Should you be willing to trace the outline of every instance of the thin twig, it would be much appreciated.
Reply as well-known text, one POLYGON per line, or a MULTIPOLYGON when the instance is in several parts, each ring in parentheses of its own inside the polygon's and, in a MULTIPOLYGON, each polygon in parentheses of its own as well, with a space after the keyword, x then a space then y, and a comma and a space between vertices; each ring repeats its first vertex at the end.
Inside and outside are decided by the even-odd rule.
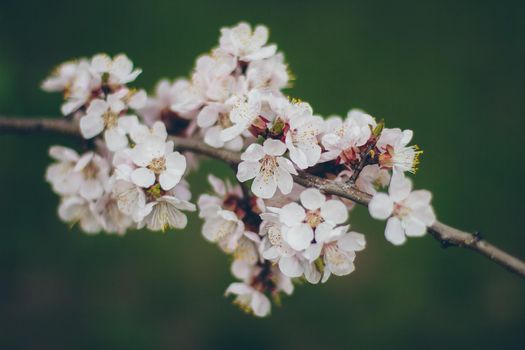
MULTIPOLYGON (((519 259, 500 249, 481 238, 479 234, 472 234, 446 225, 437 221, 427 231, 444 246, 456 246, 470 249, 490 259, 501 266, 525 279, 525 263, 519 259)), ((36 132, 45 132, 70 135, 79 137, 78 126, 73 122, 62 119, 37 119, 5 117, 0 117, 0 134, 10 134, 14 133, 25 134, 36 132)), ((351 200, 367 207, 372 195, 360 191, 348 183, 343 183, 321 178, 301 171, 298 175, 294 176, 294 182, 306 187, 315 187, 327 194, 334 195, 351 200)), ((240 153, 211 147, 196 139, 171 136, 177 149, 183 151, 189 151, 227 162, 234 167, 240 162, 240 153)))

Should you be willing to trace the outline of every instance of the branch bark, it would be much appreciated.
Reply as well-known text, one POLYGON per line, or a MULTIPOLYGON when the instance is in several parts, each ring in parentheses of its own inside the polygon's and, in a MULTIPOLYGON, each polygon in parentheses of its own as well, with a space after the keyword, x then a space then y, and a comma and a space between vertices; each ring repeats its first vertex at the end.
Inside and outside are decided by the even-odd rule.
MULTIPOLYGON (((441 243, 443 247, 456 246, 472 250, 488 258, 508 270, 525 279, 525 262, 511 255, 481 238, 479 234, 474 234, 462 231, 437 221, 434 225, 428 228, 428 233, 441 243)), ((78 137, 80 136, 78 126, 75 122, 64 119, 58 119, 40 118, 36 119, 17 117, 0 117, 0 134, 25 134, 43 132, 68 135, 78 137)), ((361 191, 347 183, 338 182, 318 177, 301 171, 298 175, 294 176, 294 181, 303 186, 317 188, 326 194, 334 195, 351 200, 362 205, 367 206, 372 196, 361 191)), ((169 136, 179 151, 189 151, 223 161, 234 167, 240 162, 240 153, 221 149, 217 149, 207 145, 198 139, 169 136)))

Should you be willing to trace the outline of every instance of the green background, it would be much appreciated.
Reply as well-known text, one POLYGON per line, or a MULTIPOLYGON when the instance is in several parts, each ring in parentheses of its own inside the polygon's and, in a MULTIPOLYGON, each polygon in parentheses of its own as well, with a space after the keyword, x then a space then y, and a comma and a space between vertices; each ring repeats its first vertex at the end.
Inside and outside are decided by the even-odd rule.
MULTIPOLYGON (((0 115, 58 116, 60 97, 39 91, 39 84, 53 66, 67 59, 101 52, 126 53, 144 71, 134 85, 151 89, 159 78, 188 75, 196 57, 216 44, 220 27, 244 20, 269 25, 272 39, 284 51, 297 80, 289 93, 311 103, 318 114, 345 114, 350 107, 360 107, 394 127, 413 128, 416 142, 425 150, 420 171, 415 178, 416 186, 433 191, 435 209, 440 220, 463 229, 482 231, 489 240, 525 258, 523 134, 525 110, 525 11, 524 1, 269 1, 193 1, 181 4, 171 1, 141 1, 0 0, 0 115)), ((367 234, 368 248, 357 256, 357 270, 348 277, 333 278, 325 285, 299 287, 268 319, 256 319, 242 313, 221 295, 230 282, 229 259, 201 237, 199 220, 193 215, 186 230, 166 233, 131 232, 123 238, 105 235, 87 236, 57 220, 57 198, 44 181, 48 146, 55 144, 75 145, 70 139, 46 135, 0 137, 0 349, 184 349, 188 348, 263 349, 397 348, 432 349, 523 349, 525 345, 525 282, 475 253, 457 248, 442 249, 431 237, 410 240, 402 247, 391 246, 383 237, 384 223, 371 220, 362 207, 350 214, 353 228, 367 234)), ((231 175, 229 168, 210 161, 190 180, 195 195, 207 189, 205 174, 231 175)))

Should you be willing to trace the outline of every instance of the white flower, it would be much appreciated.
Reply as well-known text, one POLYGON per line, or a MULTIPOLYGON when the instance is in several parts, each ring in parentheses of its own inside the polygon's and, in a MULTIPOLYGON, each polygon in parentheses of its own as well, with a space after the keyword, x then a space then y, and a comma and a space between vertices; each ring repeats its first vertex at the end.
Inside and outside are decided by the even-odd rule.
POLYGON ((376 219, 383 220, 388 219, 385 231, 385 235, 387 240, 396 245, 403 244, 406 240, 406 236, 413 237, 425 235, 427 227, 431 226, 435 221, 435 214, 430 204, 431 198, 431 192, 424 190, 420 190, 412 191, 412 182, 401 173, 394 173, 391 180, 388 195, 384 193, 376 193, 369 204, 369 211, 371 216, 376 219))
POLYGON ((267 27, 261 25, 257 26, 253 32, 249 24, 242 22, 232 28, 221 28, 220 48, 225 51, 245 62, 267 58, 274 55, 277 49, 276 45, 263 46, 267 43, 268 37, 268 31, 267 27))
POLYGON ((363 168, 357 179, 355 184, 357 188, 362 191, 374 195, 377 191, 377 190, 387 186, 390 181, 390 173, 385 169, 381 169, 378 165, 374 164, 375 165, 368 165, 363 168))
POLYGON ((181 229, 186 227, 187 223, 187 216, 180 210, 195 211, 195 205, 191 203, 168 194, 158 198, 153 202, 147 203, 143 211, 142 216, 145 218, 139 223, 138 228, 141 228, 145 226, 152 231, 157 231, 161 230, 164 231, 169 228, 176 228, 181 229))
POLYGON ((79 195, 88 200, 96 200, 102 196, 107 183, 109 179, 109 174, 110 168, 108 162, 99 155, 92 152, 88 152, 81 157, 76 164, 73 171, 80 174, 79 195))
POLYGON ((267 59, 254 61, 250 63, 246 72, 246 76, 250 89, 270 89, 279 90, 287 87, 290 78, 288 71, 287 66, 284 62, 284 54, 280 53, 267 59))
POLYGON ((317 137, 323 131, 323 119, 316 116, 312 116, 312 110, 309 104, 305 103, 300 103, 296 104, 292 104, 293 111, 289 118, 289 130, 286 134, 286 144, 290 153, 290 159, 301 169, 305 169, 314 165, 319 161, 321 154, 321 148, 318 143, 317 137))
POLYGON ((233 125, 222 130, 219 137, 225 142, 230 141, 239 136, 244 132, 254 123, 258 121, 261 108, 261 101, 262 97, 260 92, 256 90, 251 90, 247 98, 239 97, 235 103, 229 114, 230 119, 233 125))
POLYGON ((51 92, 63 92, 67 93, 67 91, 73 84, 79 73, 79 70, 85 68, 86 60, 82 60, 80 61, 71 61, 65 62, 56 67, 52 73, 49 77, 45 79, 41 86, 44 91, 51 92))
POLYGON ((271 139, 267 139, 262 146, 258 144, 251 144, 241 156, 241 161, 238 167, 237 176, 238 180, 242 182, 255 178, 251 187, 253 193, 260 198, 272 198, 278 187, 283 194, 287 194, 291 192, 293 185, 293 179, 291 174, 297 175, 297 172, 290 161, 282 156, 286 150, 286 145, 280 141, 271 139))
POLYGON ((73 224, 79 223, 82 230, 87 233, 98 233, 102 228, 100 218, 96 210, 95 203, 89 201, 79 196, 71 196, 69 197, 65 197, 61 202, 58 209, 60 219, 66 222, 73 224))
POLYGON ((119 210, 126 215, 132 217, 133 221, 137 223, 141 221, 146 214, 145 208, 146 204, 146 195, 142 188, 130 182, 123 180, 116 180, 112 188, 112 196, 116 201, 119 210))
POLYGON ((348 211, 345 205, 341 201, 333 199, 327 200, 325 196, 318 190, 314 188, 310 188, 303 191, 300 196, 302 206, 294 202, 288 204, 278 210, 280 222, 284 224, 284 238, 291 247, 296 250, 301 251, 309 248, 313 240, 317 240, 318 233, 331 229, 335 226, 344 223, 348 218, 348 211))
POLYGON ((385 128, 382 132, 376 145, 381 152, 379 156, 379 163, 383 169, 393 169, 393 171, 399 171, 403 172, 407 171, 412 173, 416 172, 419 162, 419 158, 423 151, 419 150, 418 145, 407 146, 413 136, 412 130, 390 129, 385 128))
POLYGON ((357 109, 349 110, 346 120, 342 121, 340 117, 333 117, 326 120, 325 128, 326 132, 322 138, 322 143, 326 151, 321 156, 321 161, 327 161, 337 159, 341 162, 344 163, 358 159, 359 155, 358 147, 362 146, 370 139, 372 130, 376 125, 375 120, 369 115, 357 109))
POLYGON ((269 299, 265 295, 254 288, 244 283, 237 282, 232 284, 226 289, 225 295, 229 295, 232 294, 237 296, 234 302, 236 304, 242 309, 247 312, 252 313, 256 316, 260 317, 264 317, 269 315, 271 308, 271 304, 269 299))
POLYGON ((127 56, 123 54, 119 54, 112 59, 106 54, 98 54, 93 57, 91 61, 91 70, 96 73, 101 74, 105 73, 109 75, 108 82, 111 85, 117 85, 126 84, 135 80, 136 78, 142 71, 141 69, 137 69, 133 70, 133 64, 127 56))
POLYGON ((128 141, 127 134, 135 127, 139 124, 137 117, 132 115, 128 116, 120 116, 121 112, 126 108, 123 98, 126 91, 122 90, 116 93, 108 95, 107 100, 97 99, 91 102, 84 116, 80 120, 80 129, 84 138, 89 139, 99 134, 104 130, 104 139, 109 150, 114 151, 122 149, 128 145, 128 141))
POLYGON ((173 142, 165 142, 164 138, 153 134, 147 136, 133 148, 132 157, 133 163, 139 167, 131 173, 131 180, 137 185, 146 188, 150 187, 158 180, 162 189, 166 191, 172 189, 180 180, 186 169, 186 160, 184 156, 178 152, 173 151, 173 142))
POLYGON ((299 277, 303 274, 304 270, 305 261, 299 253, 299 252, 293 249, 283 238, 283 225, 280 221, 278 215, 271 213, 263 213, 260 217, 264 220, 261 224, 259 232, 263 237, 260 247, 261 254, 263 258, 274 262, 278 262, 278 266, 280 270, 285 276, 292 277, 299 277))
POLYGON ((125 234, 126 230, 132 227, 133 223, 132 217, 122 212, 119 208, 118 202, 110 193, 105 195, 98 199, 95 206, 97 213, 99 213, 101 223, 103 228, 105 232, 110 233, 115 233, 119 235, 125 234))
POLYGON ((244 223, 237 216, 234 212, 227 210, 218 210, 214 216, 208 216, 205 220, 202 230, 204 237, 211 242, 218 242, 220 247, 227 253, 233 252, 237 246, 239 240, 242 236, 244 232, 244 223))
POLYGON ((80 157, 76 151, 67 147, 57 146, 52 146, 49 150, 49 155, 58 162, 56 162, 48 166, 46 173, 46 179, 52 186, 54 192, 61 195, 72 195, 77 193, 82 181, 82 174, 74 171, 74 169, 80 157))
POLYGON ((229 115, 231 106, 227 104, 215 103, 210 103, 200 111, 197 117, 197 125, 205 130, 204 133, 204 142, 209 145, 216 148, 224 148, 235 151, 240 151, 243 146, 243 138, 239 135, 234 136, 231 140, 225 141, 221 137, 222 131, 232 126, 229 115))

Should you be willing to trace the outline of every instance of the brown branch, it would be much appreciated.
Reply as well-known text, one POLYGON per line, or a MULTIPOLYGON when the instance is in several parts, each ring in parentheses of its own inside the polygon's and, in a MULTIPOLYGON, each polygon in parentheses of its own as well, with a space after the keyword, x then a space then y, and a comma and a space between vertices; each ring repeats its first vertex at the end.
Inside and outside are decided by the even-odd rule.
MULTIPOLYGON (((525 263, 517 258, 500 249, 481 238, 479 234, 473 234, 465 232, 436 221, 427 231, 444 246, 456 246, 470 249, 486 257, 519 276, 525 279, 525 263)), ((24 134, 36 132, 45 132, 79 136, 78 126, 73 122, 63 119, 37 119, 0 117, 0 134, 6 134, 13 133, 24 134)), ((343 183, 325 179, 301 171, 298 175, 294 176, 294 182, 306 187, 315 187, 327 194, 334 195, 351 200, 362 205, 367 206, 371 198, 369 194, 360 191, 348 183, 343 183)), ((226 162, 235 167, 240 161, 240 153, 214 148, 205 144, 197 138, 186 138, 171 136, 176 148, 181 151, 190 151, 226 162)))

